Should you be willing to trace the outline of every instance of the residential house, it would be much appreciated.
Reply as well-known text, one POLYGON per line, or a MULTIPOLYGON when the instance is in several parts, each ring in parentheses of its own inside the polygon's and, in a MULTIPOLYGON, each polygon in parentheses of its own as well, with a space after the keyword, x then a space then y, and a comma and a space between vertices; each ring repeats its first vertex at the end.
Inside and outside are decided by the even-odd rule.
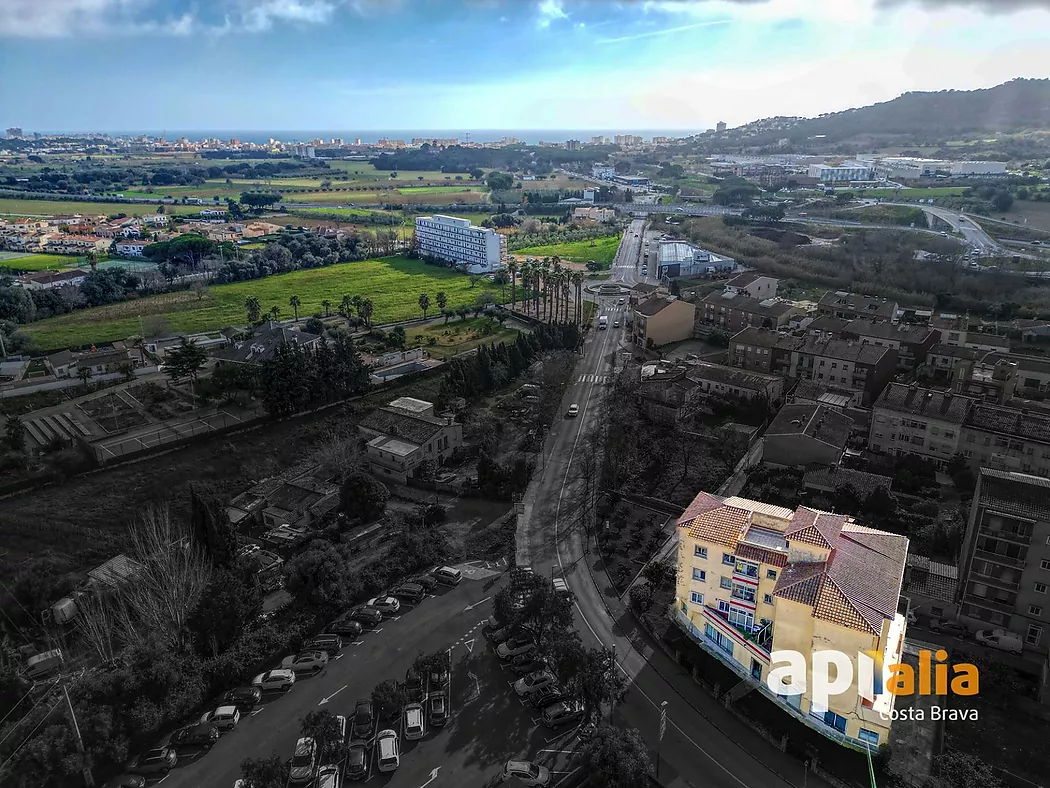
POLYGON ((40 250, 42 246, 52 237, 51 234, 42 233, 38 234, 25 234, 8 236, 3 239, 5 248, 12 251, 23 252, 34 252, 40 250))
POLYGON ((734 334, 750 326, 755 326, 770 329, 780 329, 786 327, 792 319, 805 312, 792 302, 771 297, 761 301, 737 291, 727 289, 723 292, 713 292, 704 297, 697 305, 697 321, 722 327, 734 334))
POLYGON ((853 427, 852 419, 842 413, 822 405, 790 404, 782 407, 767 429, 763 437, 763 462, 781 467, 804 468, 810 465, 837 465, 840 461, 853 427))
POLYGON ((272 358, 278 346, 282 344, 293 344, 303 348, 312 347, 319 342, 320 336, 285 327, 268 320, 264 325, 254 328, 251 339, 235 341, 215 354, 216 359, 222 362, 246 364, 260 364, 272 358))
POLYGON ((725 292, 735 295, 744 295, 750 298, 760 301, 776 297, 779 279, 754 272, 745 272, 737 275, 725 282, 725 292))
POLYGON ((725 401, 728 397, 750 402, 778 403, 783 397, 784 381, 781 377, 752 372, 743 369, 695 360, 673 362, 662 361, 644 364, 641 368, 637 394, 649 419, 663 423, 677 423, 706 405, 710 400, 725 401))
POLYGON ((66 271, 36 271, 25 274, 17 278, 19 285, 28 290, 47 290, 70 286, 77 286, 83 283, 90 271, 83 269, 75 269, 66 271))
POLYGON ((960 346, 980 350, 1010 352, 1010 342, 1008 338, 995 334, 993 326, 979 326, 977 330, 970 330, 970 321, 968 316, 961 316, 953 314, 943 313, 930 318, 930 328, 940 331, 942 343, 952 346, 960 346), (980 330, 988 327, 988 331, 980 330))
POLYGON ((231 523, 242 530, 252 526, 272 529, 286 524, 298 527, 316 527, 337 508, 339 501, 339 486, 317 477, 317 469, 313 468, 290 479, 269 479, 259 483, 234 498, 227 507, 227 514, 231 523))
POLYGON ((199 214, 202 218, 209 219, 224 219, 228 214, 228 210, 223 208, 202 209, 199 214))
POLYGON ((142 217, 142 221, 153 227, 167 227, 170 222, 170 218, 165 214, 152 214, 142 217))
POLYGON ((987 629, 999 628, 1016 633, 1023 641, 1025 648, 1046 655, 1050 622, 1050 480, 1016 472, 981 468, 971 505, 961 561, 960 601, 962 617, 976 627, 987 629))
POLYGON ((462 445, 462 426, 450 416, 436 416, 433 403, 409 397, 401 397, 373 411, 359 423, 358 430, 367 442, 366 451, 371 472, 382 478, 389 478, 402 483, 421 474, 428 462, 432 467, 448 461, 462 445))
POLYGON ((855 294, 844 291, 827 291, 818 303, 818 313, 849 320, 864 318, 885 321, 892 321, 896 319, 897 303, 886 299, 873 296, 855 294))
POLYGON ((937 379, 954 380, 956 369, 965 362, 973 363, 984 354, 979 351, 959 345, 950 345, 943 342, 939 342, 930 348, 927 354, 926 363, 937 379))
POLYGON ((893 348, 897 353, 897 365, 900 370, 911 371, 926 363, 927 354, 938 343, 939 331, 925 326, 879 322, 868 319, 858 319, 850 322, 842 331, 840 336, 845 339, 859 340, 863 344, 893 348))
POLYGON ((903 588, 909 603, 909 609, 930 618, 955 620, 958 614, 959 584, 959 568, 954 564, 935 561, 925 556, 909 553, 905 573, 903 588))
POLYGON ((49 372, 57 378, 68 378, 76 376, 76 360, 73 353, 68 350, 64 350, 45 356, 44 363, 49 372))
POLYGON ((974 400, 946 391, 891 382, 875 402, 868 444, 871 451, 897 456, 910 454, 929 458, 942 467, 959 451, 963 424, 974 400))
POLYGON ((98 376, 120 372, 136 367, 140 359, 139 355, 126 348, 109 348, 100 350, 94 350, 87 352, 74 354, 76 366, 76 375, 80 374, 86 368, 91 376, 98 376))
POLYGON ((639 347, 647 348, 660 346, 692 337, 696 310, 693 304, 680 299, 653 295, 633 309, 631 330, 634 344, 639 347))
POLYGON ((615 209, 603 208, 594 206, 588 207, 575 207, 573 214, 573 218, 578 220, 581 219, 603 222, 614 221, 616 214, 615 209))
POLYGON ((656 285, 644 282, 639 282, 632 287, 629 294, 629 303, 633 306, 643 302, 653 295, 659 292, 662 289, 656 285))
POLYGON ((772 405, 781 401, 784 393, 784 379, 778 376, 754 372, 739 368, 702 361, 688 361, 686 365, 686 377, 696 385, 700 397, 720 400, 729 397, 750 402, 762 401, 772 405))
POLYGON ((803 480, 803 489, 831 494, 844 487, 852 489, 862 500, 875 493, 890 494, 892 477, 840 466, 826 465, 812 468, 805 473, 803 480))
POLYGON ((954 385, 957 391, 979 395, 984 394, 1004 404, 1013 396, 1034 397, 1043 397, 1050 393, 1050 362, 1040 357, 1013 353, 991 352, 963 348, 955 350, 973 353, 973 358, 960 359, 955 366, 954 385))
POLYGON ((804 324, 806 333, 811 336, 821 338, 841 338, 844 329, 853 321, 828 315, 819 315, 804 324))
POLYGON ((699 408, 697 385, 687 377, 686 365, 667 362, 655 362, 641 365, 638 391, 638 399, 648 419, 656 423, 674 424, 686 418, 699 408))
POLYGON ((872 414, 871 409, 860 406, 861 392, 849 391, 819 384, 811 380, 798 382, 790 392, 789 403, 823 405, 852 418, 853 424, 852 435, 861 437, 866 443, 872 414))
POLYGON ((757 372, 780 375, 786 377, 790 376, 792 369, 792 352, 803 344, 803 339, 755 327, 748 327, 733 335, 730 340, 729 357, 731 365, 757 372))
POLYGON ((114 243, 113 248, 116 254, 125 257, 142 257, 144 253, 144 249, 152 243, 151 241, 137 240, 122 240, 114 243))
POLYGON ((847 515, 832 514, 802 507, 792 510, 742 498, 724 498, 700 492, 676 523, 679 535, 674 623, 692 640, 789 715, 838 743, 866 751, 889 741, 895 701, 892 693, 875 694, 876 687, 860 686, 856 678, 849 688, 820 705, 810 686, 786 684, 773 690, 768 685, 771 657, 774 651, 789 650, 803 654, 811 665, 814 652, 831 648, 853 659, 854 677, 860 676, 856 662, 860 654, 877 652, 886 666, 899 663, 907 624, 900 597, 908 546, 907 538, 862 526, 847 515))
POLYGON ((802 380, 813 380, 843 389, 860 393, 862 404, 870 404, 894 376, 897 365, 897 351, 891 348, 872 345, 850 340, 808 338, 791 352, 792 362, 789 374, 802 380))
POLYGON ((50 236, 44 245, 44 251, 48 253, 61 254, 86 254, 93 251, 98 252, 104 252, 109 245, 108 239, 91 236, 77 236, 61 234, 50 236))

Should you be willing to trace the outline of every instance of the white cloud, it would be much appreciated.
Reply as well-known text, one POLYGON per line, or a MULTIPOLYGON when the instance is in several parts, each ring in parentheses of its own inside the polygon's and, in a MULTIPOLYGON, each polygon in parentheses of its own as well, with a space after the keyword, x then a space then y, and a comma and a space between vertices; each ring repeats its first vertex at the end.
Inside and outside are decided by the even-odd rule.
POLYGON ((269 30, 275 22, 290 22, 304 24, 320 24, 328 21, 332 16, 336 7, 334 3, 327 0, 265 0, 261 2, 251 2, 243 13, 244 27, 251 32, 269 30))
POLYGON ((549 27, 552 22, 559 20, 566 20, 570 17, 563 7, 562 0, 542 0, 538 6, 538 10, 539 16, 537 22, 538 26, 542 28, 549 27))
POLYGON ((654 30, 634 34, 598 40, 598 44, 609 44, 663 36, 700 28, 720 25, 731 24, 732 20, 724 19, 700 22, 673 27, 654 30))

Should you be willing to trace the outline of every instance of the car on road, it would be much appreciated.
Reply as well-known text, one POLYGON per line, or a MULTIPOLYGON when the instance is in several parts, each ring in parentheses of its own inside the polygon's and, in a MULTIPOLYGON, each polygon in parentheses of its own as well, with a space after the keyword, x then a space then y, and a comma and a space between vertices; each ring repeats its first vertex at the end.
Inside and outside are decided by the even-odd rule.
POLYGON ((536 648, 530 639, 526 637, 517 636, 507 640, 499 645, 497 649, 497 655, 503 660, 508 660, 516 656, 523 654, 530 653, 536 648))
POLYGON ((582 702, 571 700, 569 701, 560 701, 549 706, 543 710, 542 717, 544 724, 552 729, 556 729, 564 725, 578 722, 583 716, 584 712, 582 702))
POLYGON ((218 741, 220 734, 218 727, 212 724, 202 723, 185 726, 175 731, 169 741, 169 746, 177 748, 183 748, 210 749, 218 741))
POLYGON ((303 785, 312 782, 317 765, 318 749, 315 740, 310 737, 302 737, 297 741, 292 759, 289 763, 288 782, 292 785, 303 785))
POLYGON ((413 604, 417 604, 423 600, 426 594, 425 589, 420 585, 413 583, 404 583, 397 586, 391 591, 392 595, 399 599, 413 604))
POLYGON ((305 651, 285 657, 282 661, 282 668, 289 669, 296 673, 307 672, 318 673, 326 667, 328 660, 328 654, 322 651, 310 650, 312 651, 305 651))
POLYGON ((555 685, 551 684, 537 691, 528 697, 528 702, 532 708, 541 711, 554 704, 572 698, 555 685))
POLYGON ((125 774, 113 778, 106 783, 102 788, 144 788, 146 784, 146 778, 140 775, 125 774))
POLYGON ((345 776, 350 779, 355 780, 359 780, 367 777, 368 767, 369 743, 365 741, 356 739, 349 743, 347 753, 345 764, 345 776))
POLYGON ((505 764, 502 774, 502 780, 506 782, 516 777, 518 784, 532 788, 540 788, 549 785, 551 776, 548 769, 539 765, 524 761, 509 761, 505 764))
POLYGON ((139 775, 156 774, 167 774, 177 761, 177 754, 174 748, 167 746, 161 746, 147 751, 131 759, 126 766, 126 771, 139 775))
POLYGON ((571 403, 565 415, 569 418, 574 418, 578 416, 580 409, 578 403, 571 403))
POLYGON ((314 784, 314 788, 341 788, 342 783, 340 767, 338 765, 330 764, 321 767, 318 771, 314 784))
POLYGON ((625 298, 622 298, 618 299, 618 305, 624 305, 626 302, 625 298))
POLYGON ((261 699, 262 692, 259 687, 253 686, 244 686, 232 689, 226 692, 220 700, 220 705, 231 705, 235 706, 242 712, 250 712, 261 699))
POLYGON ((304 644, 304 650, 317 651, 321 651, 327 654, 330 658, 335 656, 342 650, 343 644, 341 637, 337 634, 322 634, 314 637, 304 644))
POLYGON ((538 690, 551 685, 555 683, 555 676, 548 670, 537 670, 517 680, 514 685, 515 692, 520 697, 526 697, 538 690))
POLYGON ((410 703, 405 706, 404 713, 404 734, 406 739, 411 740, 417 740, 422 738, 425 733, 424 720, 424 712, 422 704, 418 703, 410 703))
POLYGON ((203 714, 200 719, 200 724, 211 724, 217 727, 221 732, 227 732, 235 728, 240 719, 240 713, 236 706, 230 705, 226 706, 221 706, 212 711, 203 714))
POLYGON ((431 574, 439 583, 451 586, 458 586, 462 578, 462 572, 454 567, 445 566, 441 566, 434 569, 431 574))
POLYGON ((354 715, 352 735, 354 739, 362 739, 366 740, 370 739, 373 733, 375 721, 373 707, 370 700, 359 700, 356 705, 354 715))
POLYGON ((253 686, 258 688, 261 692, 289 690, 294 684, 296 677, 293 671, 285 669, 277 669, 258 674, 252 681, 253 686))
POLYGON ((363 628, 362 623, 348 616, 344 615, 328 624, 325 628, 326 632, 335 634, 345 638, 354 638, 361 634, 363 628))
POLYGON ((411 578, 406 582, 422 586, 428 594, 436 590, 438 582, 432 575, 421 575, 419 576, 411 578))
POLYGON ((950 635, 960 638, 967 638, 970 634, 969 629, 962 623, 955 621, 943 619, 934 620, 929 623, 929 628, 932 632, 950 635))
POLYGON ((400 603, 398 599, 392 596, 382 596, 370 599, 367 603, 368 606, 376 609, 385 615, 393 615, 398 613, 400 609, 400 603))
POLYGON ((448 721, 448 705, 447 698, 444 692, 440 691, 431 694, 428 699, 429 713, 429 721, 432 726, 442 726, 448 721))
POLYGON ((373 628, 383 620, 383 613, 376 608, 364 605, 353 608, 348 615, 351 618, 359 622, 369 628, 373 628))
POLYGON ((398 735, 394 730, 384 729, 378 733, 376 746, 377 750, 377 761, 379 771, 385 773, 395 771, 399 765, 400 752, 398 735))
POLYGON ((980 630, 975 633, 975 638, 977 642, 988 647, 1016 654, 1022 654, 1023 648, 1020 638, 1016 634, 999 629, 992 630, 980 630))
POLYGON ((547 667, 546 660, 533 654, 522 654, 511 659, 511 668, 514 673, 520 676, 524 676, 538 670, 541 670, 547 667))
POLYGON ((613 323, 613 327, 620 327, 620 321, 619 319, 615 319, 613 323))
POLYGON ((571 600, 573 596, 572 592, 569 588, 566 580, 562 577, 555 577, 552 581, 555 593, 559 597, 571 600))

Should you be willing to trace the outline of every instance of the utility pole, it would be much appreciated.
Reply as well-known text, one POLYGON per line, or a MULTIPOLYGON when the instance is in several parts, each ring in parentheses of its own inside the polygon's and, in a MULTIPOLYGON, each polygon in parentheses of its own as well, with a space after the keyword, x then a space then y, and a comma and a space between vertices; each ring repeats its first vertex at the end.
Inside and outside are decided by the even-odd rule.
POLYGON ((83 765, 82 773, 84 778, 85 785, 89 788, 93 788, 95 784, 91 770, 85 751, 78 723, 71 702, 66 685, 63 685, 63 691, 69 712, 76 738, 78 752, 81 756, 83 765))

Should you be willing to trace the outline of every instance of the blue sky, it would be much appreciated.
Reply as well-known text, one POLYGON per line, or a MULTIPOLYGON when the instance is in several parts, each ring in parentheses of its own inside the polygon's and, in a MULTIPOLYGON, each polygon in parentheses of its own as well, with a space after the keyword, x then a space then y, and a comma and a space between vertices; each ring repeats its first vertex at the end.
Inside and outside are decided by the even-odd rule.
POLYGON ((243 0, 0 0, 0 126, 17 125, 29 130, 215 129, 220 130, 522 129, 704 129, 723 119, 732 125, 775 114, 812 115, 890 99, 904 91, 988 87, 1015 77, 1050 77, 1050 3, 1046 0, 243 0))

